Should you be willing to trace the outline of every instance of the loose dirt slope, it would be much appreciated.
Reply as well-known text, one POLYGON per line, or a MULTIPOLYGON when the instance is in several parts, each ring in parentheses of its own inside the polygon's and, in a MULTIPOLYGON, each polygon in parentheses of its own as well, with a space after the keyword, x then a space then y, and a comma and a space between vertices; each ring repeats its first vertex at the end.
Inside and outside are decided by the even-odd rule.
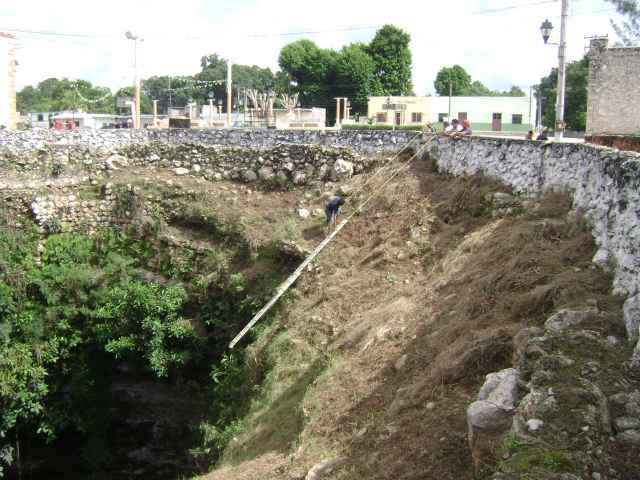
MULTIPOLYGON (((552 195, 539 202, 512 203, 505 187, 483 178, 452 178, 431 172, 426 162, 419 162, 383 189, 375 203, 351 223, 299 283, 288 299, 288 308, 277 323, 264 328, 259 340, 248 348, 252 358, 270 368, 248 416, 237 427, 237 434, 226 450, 220 468, 205 477, 209 479, 301 479, 321 460, 337 460, 324 479, 473 479, 470 453, 468 449, 465 411, 488 372, 511 366, 514 335, 525 326, 539 325, 557 308, 582 304, 589 298, 611 319, 610 332, 622 336, 619 323, 620 301, 609 296, 610 278, 590 265, 595 246, 587 229, 579 217, 569 213, 570 202, 563 195, 552 195)), ((316 228, 310 227, 309 241, 319 241, 316 228)))

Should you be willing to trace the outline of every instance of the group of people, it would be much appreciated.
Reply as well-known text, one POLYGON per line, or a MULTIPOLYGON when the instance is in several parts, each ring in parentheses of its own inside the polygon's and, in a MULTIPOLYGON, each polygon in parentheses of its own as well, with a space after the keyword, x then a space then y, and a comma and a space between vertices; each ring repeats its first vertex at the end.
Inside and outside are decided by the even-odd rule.
POLYGON ((450 123, 446 121, 443 122, 443 128, 444 126, 443 134, 451 136, 468 136, 472 135, 472 131, 471 126, 469 120, 465 119, 461 122, 457 119, 453 119, 450 123))
POLYGON ((525 137, 526 140, 531 140, 544 141, 548 140, 548 137, 549 131, 548 127, 544 127, 540 133, 536 136, 535 131, 533 130, 529 130, 525 137))

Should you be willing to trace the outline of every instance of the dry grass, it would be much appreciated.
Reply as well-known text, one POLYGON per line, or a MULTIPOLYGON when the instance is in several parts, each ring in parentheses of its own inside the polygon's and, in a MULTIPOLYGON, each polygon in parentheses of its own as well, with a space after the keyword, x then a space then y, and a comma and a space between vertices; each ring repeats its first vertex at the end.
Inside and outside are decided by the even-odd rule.
MULTIPOLYGON (((420 164, 387 186, 378 200, 349 226, 320 260, 321 272, 303 277, 296 298, 282 322, 292 341, 307 355, 288 362, 286 354, 275 363, 273 372, 289 372, 288 386, 304 378, 310 362, 319 355, 327 359, 327 370, 294 394, 304 418, 299 435, 289 429, 291 438, 281 438, 273 449, 283 453, 282 445, 298 445, 282 470, 263 469, 261 479, 302 478, 311 466, 326 457, 345 456, 348 461, 327 479, 469 479, 473 476, 467 444, 465 411, 485 374, 510 365, 514 347, 514 337, 523 326, 540 324, 552 311, 565 306, 582 305, 591 298, 612 317, 620 313, 620 301, 609 296, 610 278, 590 265, 595 245, 580 219, 567 214, 570 204, 566 196, 551 194, 524 214, 497 220, 492 217, 486 194, 509 189, 483 177, 455 178, 430 173, 427 164, 420 164)), ((275 435, 279 428, 276 415, 247 436, 275 435)), ((262 404, 263 420, 269 418, 263 409, 298 411, 280 395, 272 405, 262 404)), ((234 480, 244 468, 254 470, 257 463, 245 463, 223 477, 234 480)))

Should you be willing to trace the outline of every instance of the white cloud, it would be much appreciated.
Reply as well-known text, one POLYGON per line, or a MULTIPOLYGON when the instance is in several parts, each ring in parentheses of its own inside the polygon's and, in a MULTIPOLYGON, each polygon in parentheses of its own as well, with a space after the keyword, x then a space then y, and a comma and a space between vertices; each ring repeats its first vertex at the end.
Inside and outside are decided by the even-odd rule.
MULTIPOLYGON (((327 0, 315 3, 287 0, 245 0, 240 2, 196 0, 157 0, 153 2, 128 0, 94 1, 68 0, 63 4, 34 0, 4 0, 0 6, 1 29, 8 28, 86 33, 111 36, 107 38, 37 36, 17 33, 19 45, 19 87, 34 83, 51 76, 82 78, 114 88, 131 83, 133 76, 132 43, 124 38, 124 32, 130 29, 145 39, 140 46, 139 64, 142 76, 161 74, 189 74, 198 71, 200 57, 214 52, 232 58, 235 62, 261 65, 276 69, 278 53, 286 43, 302 37, 310 38, 323 47, 336 48, 353 41, 370 41, 376 29, 329 32, 297 36, 279 36, 275 33, 328 30, 349 26, 394 24, 410 32, 412 40, 414 88, 418 95, 433 91, 433 80, 440 67, 457 63, 465 67, 474 78, 493 88, 505 89, 514 83, 526 89, 557 64, 557 47, 542 45, 538 26, 547 17, 559 28, 560 2, 529 6, 534 0, 501 0, 442 2, 411 0, 392 2, 385 0, 327 0), (520 8, 474 15, 479 10, 496 9, 514 5, 525 5, 520 8)), ((596 34, 613 34, 609 25, 611 5, 602 0, 574 0, 568 31, 568 56, 570 60, 580 58, 586 43, 585 36, 596 34)))

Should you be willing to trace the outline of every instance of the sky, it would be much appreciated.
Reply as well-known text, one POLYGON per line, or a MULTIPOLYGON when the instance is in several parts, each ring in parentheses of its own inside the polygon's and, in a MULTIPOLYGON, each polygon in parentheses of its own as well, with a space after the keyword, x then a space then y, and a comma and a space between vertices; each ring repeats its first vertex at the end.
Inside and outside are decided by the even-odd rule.
MULTIPOLYGON (((134 76, 134 43, 124 37, 128 29, 143 40, 138 45, 138 69, 140 76, 193 74, 199 71, 201 56, 216 53, 237 63, 257 65, 277 70, 279 50, 286 44, 301 38, 311 39, 321 47, 337 49, 352 42, 369 42, 382 25, 390 23, 411 34, 414 92, 419 95, 434 94, 434 78, 441 67, 459 64, 489 88, 504 90, 516 84, 526 91, 557 65, 557 46, 543 44, 538 27, 547 17, 555 27, 550 41, 559 41, 560 1, 556 0, 324 0, 317 2, 298 0, 67 0, 60 2, 37 0, 1 0, 0 5, 0 30, 16 35, 18 63, 17 86, 34 85, 48 77, 82 78, 113 89, 132 84, 134 76), (65 34, 34 34, 25 31, 52 32, 65 34)), ((567 31, 568 59, 575 60, 583 57, 590 36, 607 34, 613 43, 616 37, 608 19, 617 17, 611 5, 603 0, 570 0, 570 14, 567 31)))

